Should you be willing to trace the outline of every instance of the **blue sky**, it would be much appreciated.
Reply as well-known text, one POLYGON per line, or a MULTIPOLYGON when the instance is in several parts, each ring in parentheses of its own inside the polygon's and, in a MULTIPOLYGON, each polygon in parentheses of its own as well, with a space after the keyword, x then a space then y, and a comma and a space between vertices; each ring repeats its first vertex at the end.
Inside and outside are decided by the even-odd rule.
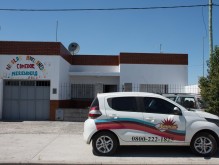
MULTIPOLYGON (((189 75, 189 84, 197 84, 199 77, 203 75, 203 48, 204 50, 205 76, 207 73, 206 61, 209 57, 208 28, 208 7, 198 7, 196 8, 162 9, 150 10, 138 10, 116 11, 92 11, 58 12, 26 12, 0 11, 0 40, 15 41, 56 41, 56 23, 58 20, 58 41, 62 43, 67 48, 70 42, 77 42, 80 46, 79 54, 117 55, 121 52, 160 53, 160 45, 162 45, 162 52, 167 53, 185 53, 189 54, 189 65, 188 69, 189 75), (204 25, 203 18, 205 20, 206 28, 204 25), (203 45, 203 37, 204 39, 204 48, 203 45)), ((19 9, 52 9, 95 8, 114 8, 145 7, 168 6, 208 4, 208 0, 0 0, 0 9, 14 8, 19 9)), ((213 7, 213 39, 214 45, 219 45, 219 18, 219 7, 213 7)), ((219 0, 213 0, 213 4, 219 4, 219 0)))

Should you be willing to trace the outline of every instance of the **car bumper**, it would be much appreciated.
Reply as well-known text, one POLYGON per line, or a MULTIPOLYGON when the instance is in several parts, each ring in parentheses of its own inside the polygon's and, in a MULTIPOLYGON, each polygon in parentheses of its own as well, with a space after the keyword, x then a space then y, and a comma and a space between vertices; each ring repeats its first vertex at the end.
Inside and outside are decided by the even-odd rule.
POLYGON ((89 144, 90 144, 90 143, 92 139, 91 139, 95 132, 97 132, 95 121, 92 119, 87 119, 84 123, 84 128, 83 137, 86 143, 89 144))

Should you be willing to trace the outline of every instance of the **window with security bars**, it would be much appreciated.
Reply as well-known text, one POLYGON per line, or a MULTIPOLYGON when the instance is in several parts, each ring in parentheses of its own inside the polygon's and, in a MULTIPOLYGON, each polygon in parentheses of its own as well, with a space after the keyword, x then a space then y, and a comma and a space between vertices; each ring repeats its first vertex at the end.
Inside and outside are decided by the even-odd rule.
POLYGON ((71 87, 71 95, 73 99, 76 98, 94 98, 94 92, 95 88, 93 84, 72 84, 71 87))
POLYGON ((50 86, 50 81, 36 81, 36 86, 50 86))
POLYGON ((19 81, 14 81, 8 80, 10 81, 6 80, 4 82, 5 87, 6 86, 19 86, 19 81))
POLYGON ((143 92, 158 93, 168 93, 168 85, 164 84, 140 84, 140 90, 138 91, 143 92))
POLYGON ((20 82, 21 86, 35 86, 35 81, 22 81, 20 82))
POLYGON ((132 90, 132 83, 124 83, 123 90, 123 91, 127 92, 131 92, 132 90))
POLYGON ((50 86, 50 81, 32 81, 26 80, 28 81, 22 80, 6 80, 4 83, 5 86, 50 86))

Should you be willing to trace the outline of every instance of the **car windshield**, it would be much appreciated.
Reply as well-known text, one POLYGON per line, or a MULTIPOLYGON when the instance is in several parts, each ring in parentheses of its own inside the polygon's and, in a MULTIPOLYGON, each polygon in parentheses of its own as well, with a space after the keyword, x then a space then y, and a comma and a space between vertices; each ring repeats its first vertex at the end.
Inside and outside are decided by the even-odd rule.
POLYGON ((168 96, 166 97, 173 101, 177 100, 176 99, 176 96, 168 96))

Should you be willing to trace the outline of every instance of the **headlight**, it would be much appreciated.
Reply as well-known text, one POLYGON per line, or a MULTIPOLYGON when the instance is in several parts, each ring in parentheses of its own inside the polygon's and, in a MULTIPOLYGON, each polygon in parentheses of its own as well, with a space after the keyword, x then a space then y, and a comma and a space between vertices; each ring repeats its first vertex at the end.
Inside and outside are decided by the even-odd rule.
POLYGON ((214 123, 219 127, 219 119, 218 119, 204 118, 208 121, 214 123))

